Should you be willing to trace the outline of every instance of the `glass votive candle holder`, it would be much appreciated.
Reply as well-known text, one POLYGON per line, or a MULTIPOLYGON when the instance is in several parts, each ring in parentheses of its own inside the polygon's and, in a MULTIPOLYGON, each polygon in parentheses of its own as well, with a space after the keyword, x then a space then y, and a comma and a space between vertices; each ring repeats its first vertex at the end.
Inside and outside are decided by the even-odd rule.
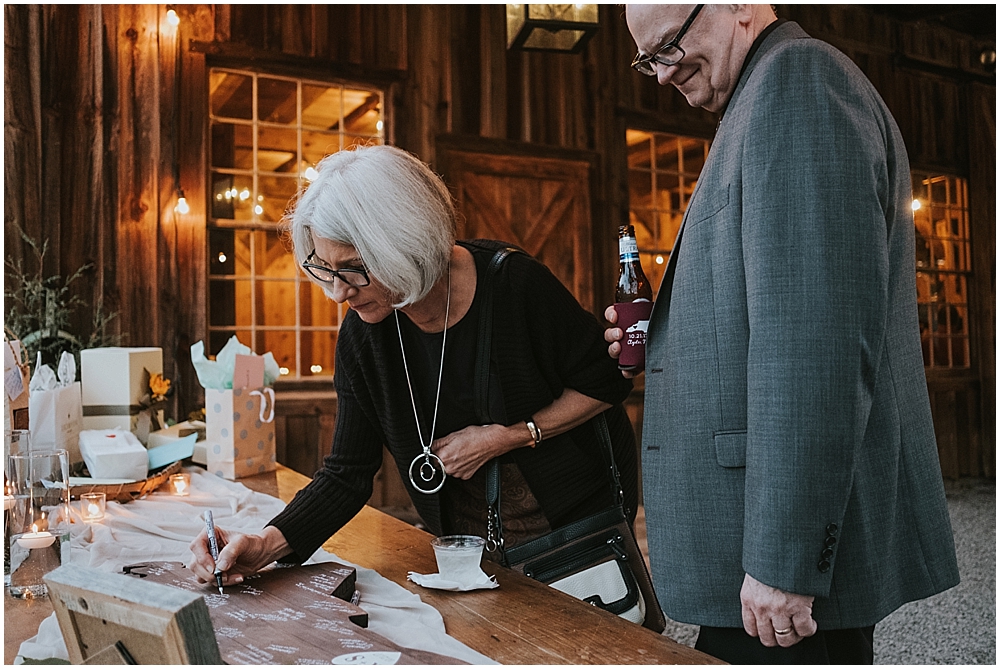
POLYGON ((11 570, 8 591, 11 596, 22 599, 45 598, 47 594, 47 588, 43 580, 44 575, 70 561, 70 538, 69 531, 64 529, 40 530, 37 525, 32 525, 31 532, 14 534, 10 539, 9 548, 11 563, 11 570))
POLYGON ((169 489, 171 493, 177 496, 188 496, 190 489, 190 474, 186 472, 183 472, 169 476, 169 489))
POLYGON ((102 492, 96 492, 92 493, 86 493, 81 495, 81 516, 85 522, 96 522, 104 520, 106 509, 106 494, 102 492))

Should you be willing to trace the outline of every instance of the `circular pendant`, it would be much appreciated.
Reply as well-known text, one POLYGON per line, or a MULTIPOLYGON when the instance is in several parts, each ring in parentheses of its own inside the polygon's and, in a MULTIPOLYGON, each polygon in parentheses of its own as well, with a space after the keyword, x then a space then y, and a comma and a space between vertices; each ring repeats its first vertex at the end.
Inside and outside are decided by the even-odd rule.
POLYGON ((426 494, 433 494, 440 490, 444 484, 446 473, 443 461, 433 453, 426 452, 416 456, 411 463, 408 472, 410 482, 417 491, 426 494), (422 487, 417 482, 418 477, 426 487, 422 487), (416 469, 417 476, 414 475, 416 469))

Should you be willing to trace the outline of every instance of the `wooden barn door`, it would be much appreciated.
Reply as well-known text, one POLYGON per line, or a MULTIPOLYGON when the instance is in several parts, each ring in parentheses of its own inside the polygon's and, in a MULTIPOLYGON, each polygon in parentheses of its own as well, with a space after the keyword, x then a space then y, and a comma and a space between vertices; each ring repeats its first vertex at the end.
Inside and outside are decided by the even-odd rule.
POLYGON ((581 153, 579 158, 567 157, 564 151, 557 157, 531 146, 478 141, 472 149, 460 143, 439 142, 437 149, 438 165, 457 200, 459 211, 458 237, 462 239, 487 238, 512 242, 545 264, 589 311, 594 309, 591 200, 590 188, 593 163, 589 155, 581 153))

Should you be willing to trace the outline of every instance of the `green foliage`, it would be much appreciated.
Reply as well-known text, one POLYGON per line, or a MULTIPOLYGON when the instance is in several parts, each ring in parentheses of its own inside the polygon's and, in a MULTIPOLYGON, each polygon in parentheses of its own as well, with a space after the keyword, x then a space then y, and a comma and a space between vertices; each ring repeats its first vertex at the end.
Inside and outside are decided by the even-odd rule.
POLYGON ((28 361, 34 366, 39 350, 42 354, 42 361, 54 367, 62 351, 70 351, 79 360, 79 350, 103 346, 119 345, 123 336, 109 331, 109 327, 118 314, 104 311, 103 301, 99 299, 93 308, 90 332, 70 333, 72 316, 80 309, 89 309, 89 305, 72 291, 72 285, 93 265, 89 263, 79 268, 65 280, 59 275, 43 276, 43 262, 48 249, 48 241, 38 242, 19 230, 22 238, 32 250, 34 270, 27 269, 21 259, 13 261, 8 257, 5 261, 6 266, 4 291, 5 309, 5 327, 20 339, 28 354, 28 361))

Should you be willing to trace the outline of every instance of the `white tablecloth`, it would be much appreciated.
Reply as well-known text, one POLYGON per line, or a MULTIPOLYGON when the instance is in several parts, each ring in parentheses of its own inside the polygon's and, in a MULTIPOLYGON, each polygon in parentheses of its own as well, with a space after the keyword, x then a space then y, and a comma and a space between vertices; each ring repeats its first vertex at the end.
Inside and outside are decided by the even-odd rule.
MULTIPOLYGON (((191 478, 191 493, 188 498, 158 492, 124 505, 109 501, 105 519, 100 523, 84 524, 77 515, 71 529, 71 559, 73 563, 117 573, 125 565, 151 561, 189 561, 188 545, 204 527, 203 511, 211 509, 216 526, 246 532, 257 532, 285 506, 281 500, 249 489, 238 482, 225 481, 198 468, 188 468, 191 478)), ((357 566, 320 548, 308 562, 313 563, 335 561, 356 567, 360 604, 369 615, 369 629, 402 647, 431 651, 475 664, 497 664, 446 634, 443 621, 436 609, 422 602, 418 596, 372 570, 357 566)), ((23 663, 22 658, 42 659, 55 658, 68 660, 68 654, 54 614, 40 624, 39 633, 21 645, 17 663, 23 663)))

